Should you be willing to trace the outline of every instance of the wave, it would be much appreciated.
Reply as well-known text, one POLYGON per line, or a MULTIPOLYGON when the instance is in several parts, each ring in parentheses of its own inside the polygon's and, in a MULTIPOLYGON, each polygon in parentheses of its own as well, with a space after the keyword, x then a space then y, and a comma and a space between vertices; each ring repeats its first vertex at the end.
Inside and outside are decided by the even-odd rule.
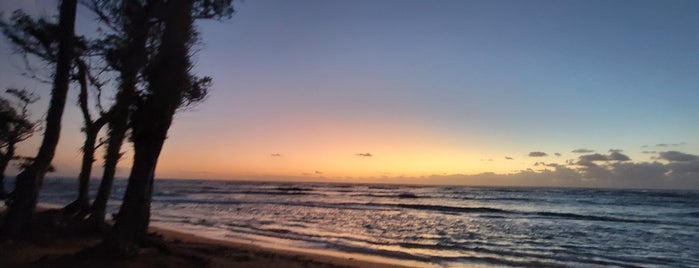
POLYGON ((558 218, 577 220, 596 221, 622 222, 631 223, 658 223, 657 221, 645 220, 639 220, 620 218, 605 216, 599 216, 579 214, 572 213, 552 212, 536 212, 532 213, 529 213, 539 216, 558 218))
POLYGON ((413 193, 407 192, 402 192, 404 193, 392 194, 371 194, 373 193, 365 194, 355 194, 350 196, 357 197, 361 197, 380 198, 387 198, 408 199, 427 198, 431 198, 428 196, 420 196, 413 193))
POLYGON ((695 211, 697 212, 692 212, 685 214, 690 217, 699 218, 699 211, 695 211))
POLYGON ((483 207, 457 207, 449 206, 433 205, 411 204, 395 204, 395 206, 403 208, 415 209, 420 210, 438 211, 445 212, 468 213, 500 213, 504 214, 513 212, 509 211, 495 208, 483 207))
POLYGON ((641 220, 604 216, 589 215, 561 212, 549 212, 545 211, 537 212, 523 212, 487 207, 460 207, 436 205, 410 204, 395 204, 395 206, 403 208, 432 211, 459 213, 472 213, 495 214, 510 214, 531 215, 555 218, 569 219, 573 220, 596 221, 621 222, 630 223, 647 223, 656 224, 660 222, 651 220, 641 220))
POLYGON ((455 199, 466 200, 487 201, 515 201, 526 202, 539 201, 536 199, 531 198, 527 198, 521 197, 523 198, 515 197, 487 197, 465 196, 457 196, 453 198, 455 199))
MULTIPOLYGON (((235 193, 241 194, 256 195, 311 195, 311 193, 309 193, 301 191, 254 191, 250 190, 252 191, 246 191, 232 192, 235 193)), ((313 194, 316 195, 321 195, 319 194, 313 194)))
POLYGON ((280 187, 274 188, 278 191, 283 192, 302 192, 313 191, 313 189, 309 188, 305 188, 293 186, 291 187, 280 187))

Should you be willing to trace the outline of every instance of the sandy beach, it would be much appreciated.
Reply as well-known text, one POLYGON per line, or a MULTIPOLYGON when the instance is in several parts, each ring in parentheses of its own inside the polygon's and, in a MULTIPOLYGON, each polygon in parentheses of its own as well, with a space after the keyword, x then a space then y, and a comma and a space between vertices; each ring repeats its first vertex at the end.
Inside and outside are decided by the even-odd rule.
POLYGON ((31 239, 27 241, 10 242, 0 245, 0 267, 373 267, 377 268, 390 267, 405 267, 394 264, 375 262, 348 257, 341 257, 322 254, 262 247, 258 245, 206 238, 187 233, 155 227, 150 228, 151 232, 147 241, 136 257, 126 260, 105 259, 86 254, 82 251, 98 244, 100 240, 100 236, 88 236, 81 234, 80 228, 71 226, 72 221, 61 218, 59 210, 44 210, 35 215, 34 224, 37 231, 31 234, 31 239))

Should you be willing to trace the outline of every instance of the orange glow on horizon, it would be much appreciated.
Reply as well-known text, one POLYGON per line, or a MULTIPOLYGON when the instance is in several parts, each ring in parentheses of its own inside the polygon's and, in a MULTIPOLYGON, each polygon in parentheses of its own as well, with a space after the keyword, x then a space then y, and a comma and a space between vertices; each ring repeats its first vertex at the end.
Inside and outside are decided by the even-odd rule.
MULTIPOLYGON (((483 159, 483 155, 488 155, 486 149, 474 144, 457 148, 434 132, 427 131, 425 126, 418 128, 408 125, 387 127, 383 124, 368 125, 361 122, 339 122, 333 125, 309 124, 290 127, 288 121, 276 125, 260 126, 242 131, 212 133, 205 144, 187 138, 187 132, 182 129, 171 132, 179 134, 168 139, 158 166, 158 176, 223 179, 238 177, 276 176, 347 179, 394 177, 413 177, 452 174, 473 174, 485 172, 507 173, 513 171, 513 162, 495 161, 491 159, 483 159), (285 129, 283 133, 273 131, 274 128, 285 129)), ((184 128, 192 122, 186 122, 175 126, 184 128)))

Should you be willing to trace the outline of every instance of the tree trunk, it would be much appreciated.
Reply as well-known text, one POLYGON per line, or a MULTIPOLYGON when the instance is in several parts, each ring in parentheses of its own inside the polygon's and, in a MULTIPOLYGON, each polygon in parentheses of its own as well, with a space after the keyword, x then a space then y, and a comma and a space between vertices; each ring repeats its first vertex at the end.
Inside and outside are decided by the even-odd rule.
POLYGON ((95 145, 97 140, 97 135, 106 122, 106 116, 103 115, 95 121, 92 120, 89 109, 88 98, 87 65, 78 59, 78 73, 80 88, 79 101, 79 105, 83 114, 85 138, 84 144, 82 148, 83 155, 80 174, 78 180, 78 196, 76 200, 68 205, 63 210, 64 214, 82 217, 87 213, 90 206, 89 187, 89 182, 94 161, 94 153, 96 149, 95 145))
POLYGON ((94 161, 95 161, 94 155, 96 148, 96 142, 99 131, 106 120, 102 119, 88 125, 91 125, 85 129, 85 141, 83 147, 83 155, 80 174, 78 179, 79 183, 77 199, 64 208, 64 213, 69 215, 84 216, 88 211, 90 207, 89 186, 89 182, 94 161))
MULTIPOLYGON (((117 164, 121 156, 121 149, 127 128, 128 108, 127 102, 123 110, 113 108, 109 128, 109 136, 105 158, 103 174, 98 190, 97 195, 90 209, 89 223, 92 228, 96 230, 102 230, 106 214, 106 209, 112 190, 113 181, 115 176, 117 164)), ((122 101, 118 98, 114 108, 123 105, 122 101)))
POLYGON ((60 138, 61 121, 65 105, 67 93, 69 86, 69 78, 73 54, 74 29, 77 0, 63 0, 60 5, 59 22, 60 40, 58 57, 54 77, 52 94, 46 118, 43 140, 34 162, 16 177, 16 184, 14 197, 7 211, 6 218, 0 231, 0 240, 19 238, 26 234, 32 213, 36 206, 38 195, 44 176, 47 171, 54 156, 56 147, 60 138))
POLYGON ((139 2, 131 0, 132 1, 124 1, 124 12, 128 19, 129 28, 126 39, 131 41, 128 45, 120 73, 121 82, 120 90, 117 94, 116 101, 110 113, 108 141, 102 178, 96 198, 91 208, 90 223, 94 228, 101 229, 105 221, 107 203, 110 198, 117 165, 121 155, 120 151, 128 129, 128 122, 130 115, 130 108, 134 103, 136 96, 136 86, 140 69, 146 64, 146 42, 148 31, 147 16, 146 12, 139 2))
POLYGON ((168 1, 165 5, 164 22, 165 26, 160 47, 149 76, 151 94, 139 105, 134 113, 133 122, 134 161, 124 199, 112 231, 105 239, 102 244, 111 254, 116 254, 120 256, 129 256, 135 254, 146 235, 150 216, 150 207, 155 170, 158 158, 165 140, 175 112, 181 101, 183 92, 190 86, 188 72, 189 66, 188 53, 188 44, 191 38, 192 30, 192 0, 168 1))
POLYGON ((118 256, 131 256, 136 254, 140 243, 146 237, 150 213, 151 192, 155 168, 159 154, 163 144, 164 140, 158 141, 154 139, 153 143, 135 145, 134 161, 124 199, 112 231, 105 239, 105 245, 109 248, 109 252, 118 256))
POLYGON ((5 153, 1 156, 0 157, 0 200, 4 200, 7 196, 7 193, 5 189, 4 184, 5 172, 8 165, 14 156, 15 150, 15 144, 11 142, 7 145, 7 149, 5 153))

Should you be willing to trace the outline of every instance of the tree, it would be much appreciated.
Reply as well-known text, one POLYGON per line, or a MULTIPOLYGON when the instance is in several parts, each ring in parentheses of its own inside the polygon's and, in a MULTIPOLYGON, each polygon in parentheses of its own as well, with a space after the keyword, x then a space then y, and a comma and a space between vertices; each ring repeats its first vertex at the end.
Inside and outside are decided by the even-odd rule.
POLYGON ((5 220, 0 231, 0 240, 19 238, 24 235, 36 205, 39 192, 43 178, 49 167, 55 153, 56 147, 60 138, 61 122, 70 80, 70 71, 73 59, 74 41, 74 28, 77 4, 77 0, 62 0, 59 9, 59 26, 57 31, 59 38, 57 61, 53 82, 52 92, 48 111, 46 117, 43 140, 39 150, 32 165, 17 175, 14 197, 8 208, 5 220))
POLYGON ((164 27, 161 42, 158 53, 148 73, 149 93, 137 106, 133 116, 132 129, 132 140, 134 144, 134 160, 123 202, 113 229, 103 242, 103 246, 119 256, 128 256, 136 254, 140 243, 146 237, 150 214, 150 205, 155 169, 159 155, 175 112, 180 103, 184 91, 189 83, 188 70, 190 66, 187 46, 191 39, 192 33, 192 0, 169 1, 164 4, 164 27))
MULTIPOLYGON (((83 154, 80 173, 78 179, 78 195, 75 201, 64 207, 64 213, 70 215, 83 216, 87 214, 90 207, 89 186, 89 181, 91 174, 94 158, 98 133, 108 121, 108 115, 100 110, 100 115, 97 119, 93 119, 91 115, 88 103, 88 80, 92 80, 94 84, 99 84, 93 79, 88 79, 89 75, 89 71, 86 63, 76 57, 78 69, 77 77, 80 87, 79 101, 78 102, 83 116, 85 139, 82 149, 83 154)), ((101 107, 101 105, 96 106, 101 107)))
MULTIPOLYGON (((82 129, 86 136, 83 151, 83 159, 78 182, 79 188, 77 200, 65 207, 65 213, 70 214, 83 214, 89 207, 89 179, 94 159, 95 144, 100 130, 106 121, 106 115, 102 110, 99 91, 96 105, 100 111, 100 115, 97 119, 93 120, 88 107, 88 87, 90 83, 100 89, 100 82, 93 76, 85 58, 90 57, 89 52, 94 49, 89 47, 88 40, 82 37, 75 36, 73 42, 73 55, 74 61, 70 69, 75 71, 71 78, 80 84, 80 95, 78 103, 83 114, 85 127, 82 129)), ((0 21, 0 25, 4 34, 17 48, 17 52, 25 58, 25 68, 30 76, 41 81, 40 75, 35 72, 35 68, 27 58, 32 55, 48 66, 54 66, 57 62, 60 37, 57 33, 58 24, 42 19, 35 20, 20 10, 13 12, 11 22, 0 21)), ((25 162, 20 167, 29 168, 35 160, 32 158, 25 158, 25 162)))
MULTIPOLYGON (((89 192, 89 181, 94 161, 94 154, 96 149, 97 135, 110 118, 108 113, 104 112, 101 103, 102 87, 104 83, 91 73, 96 70, 100 74, 105 73, 109 68, 97 68, 87 65, 91 57, 98 57, 97 63, 102 61, 98 58, 107 58, 108 53, 104 53, 104 40, 87 40, 83 37, 76 36, 74 42, 74 58, 72 79, 79 84, 80 90, 78 104, 83 115, 84 125, 82 130, 85 134, 85 141, 82 147, 83 155, 81 169, 78 179, 78 195, 75 201, 65 207, 64 212, 69 215, 84 216, 89 212, 90 203, 89 192), (97 118, 93 119, 89 108, 88 91, 89 85, 97 88, 96 106, 99 111, 97 118)), ((27 56, 34 56, 47 65, 55 65, 57 60, 59 37, 57 33, 58 24, 41 19, 35 20, 20 10, 14 12, 10 23, 0 21, 0 26, 3 30, 4 35, 18 48, 17 52, 24 56, 26 69, 32 78, 41 80, 40 75, 37 75, 27 56)), ((34 159, 29 159, 23 165, 30 166, 34 159)))
POLYGON ((101 42, 101 49, 104 53, 107 64, 119 73, 119 87, 114 105, 110 110, 108 138, 102 179, 95 200, 92 205, 89 219, 94 229, 101 229, 104 222, 107 204, 110 196, 118 162, 122 155, 121 148, 128 129, 128 123, 133 105, 137 97, 140 74, 146 64, 148 56, 147 42, 152 28, 155 23, 152 18, 157 1, 148 1, 144 2, 135 0, 118 1, 110 0, 92 0, 85 3, 113 33, 106 36, 101 42))
POLYGON ((196 33, 193 27, 194 18, 212 18, 232 15, 232 1, 203 1, 183 0, 161 2, 162 16, 162 30, 155 55, 148 63, 145 73, 147 87, 136 103, 131 122, 132 132, 131 139, 134 145, 134 159, 124 199, 112 231, 107 235, 101 245, 105 252, 122 256, 129 256, 135 254, 146 235, 150 217, 150 208, 156 165, 174 115, 179 107, 202 100, 205 96, 211 81, 208 77, 198 78, 191 74, 191 47, 196 41, 196 33))
POLYGON ((6 92, 18 100, 17 104, 13 105, 11 101, 0 96, 0 149, 5 150, 0 152, 0 199, 4 199, 7 195, 4 186, 5 171, 10 161, 16 158, 15 151, 17 144, 31 137, 38 130, 38 122, 32 122, 30 119, 31 115, 27 107, 39 99, 31 93, 25 90, 11 89, 7 89, 6 92))
MULTIPOLYGON (((83 3, 94 12, 107 29, 112 30, 99 43, 105 59, 108 65, 119 74, 119 87, 115 103, 110 112, 108 139, 103 174, 96 198, 92 205, 89 218, 92 226, 96 229, 101 229, 104 222, 106 208, 111 192, 117 164, 122 155, 121 148, 129 126, 129 122, 134 106, 144 94, 147 82, 143 73, 147 64, 154 59, 163 29, 162 11, 164 5, 163 1, 157 0, 142 1, 134 0, 121 1, 113 0, 91 0, 83 3)), ((195 3, 192 13, 194 17, 204 19, 230 17, 233 12, 231 0, 200 0, 195 3)), ((205 98, 208 88, 211 84, 211 78, 207 77, 200 78, 190 75, 192 83, 185 93, 183 100, 184 106, 199 102, 205 98)))

